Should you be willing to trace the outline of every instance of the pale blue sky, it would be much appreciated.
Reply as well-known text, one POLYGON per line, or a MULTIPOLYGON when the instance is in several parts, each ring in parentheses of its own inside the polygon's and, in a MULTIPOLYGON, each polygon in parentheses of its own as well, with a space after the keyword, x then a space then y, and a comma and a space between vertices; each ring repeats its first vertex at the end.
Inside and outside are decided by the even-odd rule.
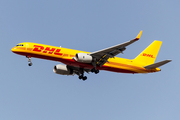
POLYGON ((89 1, 81 0, 46 0, 25 0, 0 0, 0 24, 1 62, 0 91, 0 119, 3 120, 171 120, 176 120, 180 119, 180 96, 179 53, 180 35, 179 37, 180 19, 180 10, 179 6, 180 2, 176 0, 171 1, 167 0, 153 0, 149 1, 137 0, 111 0, 107 1, 99 0, 93 0, 89 1), (138 34, 140 30, 144 30, 141 39, 137 42, 127 47, 123 54, 117 56, 130 59, 135 57, 154 40, 162 40, 163 43, 158 56, 156 62, 167 59, 173 59, 171 63, 161 67, 162 71, 158 73, 148 74, 140 74, 136 75, 117 73, 102 71, 97 75, 93 74, 88 74, 88 80, 84 82, 76 76, 64 76, 53 73, 53 67, 59 62, 56 62, 32 58, 33 66, 29 68, 27 58, 12 53, 10 48, 21 42, 34 42, 93 52, 114 45, 133 39, 138 34))

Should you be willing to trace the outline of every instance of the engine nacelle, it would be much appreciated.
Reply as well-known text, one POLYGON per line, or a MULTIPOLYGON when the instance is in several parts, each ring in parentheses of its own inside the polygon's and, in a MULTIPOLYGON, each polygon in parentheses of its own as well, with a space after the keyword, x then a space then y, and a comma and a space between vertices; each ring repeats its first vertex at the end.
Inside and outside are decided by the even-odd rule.
POLYGON ((75 59, 77 62, 86 63, 92 63, 93 59, 93 57, 85 53, 77 53, 75 57, 75 59))
POLYGON ((73 70, 68 68, 67 65, 63 65, 59 64, 55 66, 54 67, 53 71, 57 74, 66 75, 73 75, 73 70))

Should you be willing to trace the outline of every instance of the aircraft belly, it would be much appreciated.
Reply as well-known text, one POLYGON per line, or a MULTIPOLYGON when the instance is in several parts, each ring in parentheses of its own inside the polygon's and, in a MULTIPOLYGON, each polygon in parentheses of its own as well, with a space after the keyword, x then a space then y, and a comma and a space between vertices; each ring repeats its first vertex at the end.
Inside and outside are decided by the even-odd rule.
MULTIPOLYGON (((111 62, 106 64, 101 67, 98 67, 97 65, 97 69, 101 70, 105 70, 114 72, 123 73, 145 73, 156 72, 151 70, 146 70, 143 68, 141 68, 137 66, 130 65, 119 63, 111 62)), ((33 57, 38 58, 49 60, 58 61, 63 63, 67 65, 78 67, 80 67, 86 69, 91 69, 94 67, 90 64, 77 62, 75 60, 71 59, 66 59, 64 58, 51 55, 37 54, 33 53, 21 52, 23 51, 19 52, 18 51, 14 53, 25 56, 29 56, 33 57)))

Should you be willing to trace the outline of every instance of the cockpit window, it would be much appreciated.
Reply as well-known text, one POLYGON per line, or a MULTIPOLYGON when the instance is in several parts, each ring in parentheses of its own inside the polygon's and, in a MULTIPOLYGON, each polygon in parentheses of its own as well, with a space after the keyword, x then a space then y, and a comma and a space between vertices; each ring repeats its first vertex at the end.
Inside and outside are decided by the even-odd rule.
POLYGON ((15 45, 18 46, 25 46, 22 44, 17 44, 19 45, 15 45))

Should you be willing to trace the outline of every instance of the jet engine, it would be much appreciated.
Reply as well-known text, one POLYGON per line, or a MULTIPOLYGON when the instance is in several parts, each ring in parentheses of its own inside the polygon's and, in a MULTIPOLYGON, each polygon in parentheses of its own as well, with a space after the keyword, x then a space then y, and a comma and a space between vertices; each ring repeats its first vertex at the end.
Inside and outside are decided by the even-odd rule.
POLYGON ((93 59, 93 57, 85 53, 77 53, 75 57, 75 59, 77 62, 86 63, 92 63, 93 59))
POLYGON ((67 65, 63 65, 59 64, 55 66, 54 67, 53 71, 57 74, 66 75, 73 75, 74 74, 72 69, 68 68, 68 66, 67 65))

